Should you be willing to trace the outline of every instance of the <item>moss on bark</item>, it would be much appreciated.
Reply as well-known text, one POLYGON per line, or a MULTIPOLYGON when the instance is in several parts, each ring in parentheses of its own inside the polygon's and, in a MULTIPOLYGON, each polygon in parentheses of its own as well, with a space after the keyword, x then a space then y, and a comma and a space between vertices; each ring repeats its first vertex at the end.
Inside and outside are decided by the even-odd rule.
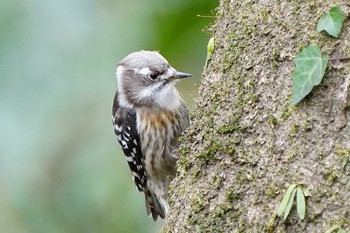
POLYGON ((350 75, 350 64, 340 61, 329 64, 323 82, 313 90, 311 94, 296 107, 291 106, 293 59, 300 50, 312 43, 318 44, 322 52, 332 56, 350 55, 350 21, 346 20, 339 39, 332 38, 323 33, 318 33, 315 28, 321 15, 333 6, 338 5, 348 14, 350 10, 349 0, 329 1, 318 0, 308 1, 236 1, 222 0, 217 10, 217 20, 211 29, 215 38, 215 50, 212 58, 204 72, 195 109, 192 115, 192 123, 179 151, 181 158, 178 163, 178 174, 172 183, 170 199, 171 212, 162 231, 167 232, 317 232, 324 231, 335 223, 350 231, 350 163, 350 115, 349 104, 343 104, 339 97, 345 89, 340 87, 350 75), (286 221, 281 220, 276 214, 278 206, 287 187, 292 183, 302 184, 309 189, 312 195, 306 199, 307 208, 305 220, 299 220, 294 207, 286 221))

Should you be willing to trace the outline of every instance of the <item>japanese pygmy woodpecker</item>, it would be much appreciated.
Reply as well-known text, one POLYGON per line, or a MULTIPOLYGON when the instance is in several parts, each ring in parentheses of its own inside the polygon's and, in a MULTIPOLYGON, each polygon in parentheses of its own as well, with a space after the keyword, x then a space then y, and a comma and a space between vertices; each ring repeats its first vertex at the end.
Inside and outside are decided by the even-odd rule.
POLYGON ((156 221, 159 215, 163 219, 169 210, 169 206, 167 201, 168 195, 169 177, 175 176, 175 166, 178 159, 178 154, 174 153, 178 146, 178 138, 184 130, 189 124, 188 108, 185 102, 175 87, 175 85, 179 79, 192 76, 190 74, 179 72, 169 65, 168 61, 156 51, 140 51, 131 53, 118 63, 116 72, 117 82, 117 91, 115 95, 113 106, 112 117, 115 133, 126 157, 127 162, 130 168, 137 189, 145 193, 146 210, 148 215, 152 217, 156 221))

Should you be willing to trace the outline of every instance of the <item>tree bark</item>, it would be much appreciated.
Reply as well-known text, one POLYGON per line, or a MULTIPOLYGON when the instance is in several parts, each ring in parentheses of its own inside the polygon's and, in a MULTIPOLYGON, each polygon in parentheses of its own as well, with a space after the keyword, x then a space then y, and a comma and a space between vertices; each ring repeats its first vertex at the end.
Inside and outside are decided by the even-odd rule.
POLYGON ((278 1, 266 0, 236 1, 222 0, 217 10, 217 19, 211 29, 215 38, 215 50, 212 58, 204 72, 195 109, 192 115, 191 126, 182 140, 177 177, 173 180, 170 195, 171 211, 161 232, 323 232, 335 224, 341 226, 346 232, 350 232, 350 112, 349 103, 350 61, 341 61, 329 62, 324 79, 298 106, 291 106, 294 62, 293 60, 300 50, 315 42, 320 48, 322 53, 333 57, 350 56, 350 21, 346 19, 338 40, 316 30, 318 19, 333 6, 339 6, 345 14, 349 15, 350 4, 348 0, 330 1, 319 0, 307 1, 278 1), (304 185, 312 195, 306 198, 306 215, 304 220, 299 220, 295 205, 285 221, 275 214, 286 190, 292 184, 304 185))

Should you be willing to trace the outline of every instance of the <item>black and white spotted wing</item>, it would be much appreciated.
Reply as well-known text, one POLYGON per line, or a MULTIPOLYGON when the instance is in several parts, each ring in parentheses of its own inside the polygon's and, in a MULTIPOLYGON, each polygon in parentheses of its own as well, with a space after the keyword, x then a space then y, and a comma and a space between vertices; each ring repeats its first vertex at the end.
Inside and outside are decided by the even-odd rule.
POLYGON ((113 121, 114 129, 117 139, 121 146, 126 157, 127 162, 131 170, 133 177, 135 183, 139 191, 145 191, 147 188, 147 184, 146 175, 143 164, 142 157, 141 147, 139 134, 137 133, 136 118, 136 114, 134 110, 119 106, 118 98, 118 94, 116 94, 114 99, 113 108, 113 121))

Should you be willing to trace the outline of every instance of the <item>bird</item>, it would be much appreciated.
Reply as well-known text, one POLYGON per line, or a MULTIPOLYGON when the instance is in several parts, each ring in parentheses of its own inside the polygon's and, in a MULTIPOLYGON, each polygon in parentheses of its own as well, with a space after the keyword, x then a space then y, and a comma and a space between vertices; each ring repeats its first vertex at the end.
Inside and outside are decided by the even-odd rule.
POLYGON ((188 107, 183 98, 174 85, 181 79, 191 77, 191 74, 186 73, 175 70, 163 56, 158 51, 142 51, 133 52, 128 55, 119 62, 116 69, 117 89, 113 102, 112 117, 112 121, 117 139, 124 153, 135 184, 138 191, 143 192, 145 196, 146 213, 156 222, 159 216, 163 220, 169 211, 168 196, 169 181, 176 175, 175 165, 179 157, 176 152, 179 144, 178 139, 185 130, 190 125, 188 107))

